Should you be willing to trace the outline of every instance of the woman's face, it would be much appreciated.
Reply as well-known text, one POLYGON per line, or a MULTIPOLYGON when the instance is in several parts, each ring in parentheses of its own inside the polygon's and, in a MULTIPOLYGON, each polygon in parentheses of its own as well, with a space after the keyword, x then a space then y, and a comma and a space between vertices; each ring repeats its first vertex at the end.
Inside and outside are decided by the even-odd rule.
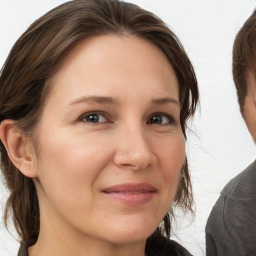
POLYGON ((170 207, 176 192, 185 155, 185 144, 179 120, 180 111, 178 82, 173 70, 164 54, 150 42, 131 36, 105 35, 82 42, 70 52, 60 69, 51 81, 52 89, 46 101, 42 115, 35 132, 39 155, 35 162, 37 177, 35 181, 39 197, 41 220, 41 232, 46 229, 51 230, 48 233, 64 236, 89 238, 93 241, 101 241, 114 244, 121 244, 144 240, 154 232, 170 207))

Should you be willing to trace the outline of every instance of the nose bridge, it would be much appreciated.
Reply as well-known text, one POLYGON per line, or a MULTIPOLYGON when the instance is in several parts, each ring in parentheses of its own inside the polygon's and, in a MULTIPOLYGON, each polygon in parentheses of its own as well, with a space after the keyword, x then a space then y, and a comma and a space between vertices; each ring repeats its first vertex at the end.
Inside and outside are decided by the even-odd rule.
POLYGON ((119 142, 120 142, 116 155, 115 159, 117 164, 119 165, 132 167, 134 169, 143 169, 147 167, 153 163, 155 159, 155 156, 152 150, 151 145, 149 138, 146 133, 146 128, 141 123, 137 122, 132 124, 126 125, 123 126, 120 132, 121 134, 119 142))
POLYGON ((145 130, 140 124, 135 124, 133 125, 124 127, 123 135, 124 135, 125 144, 133 149, 134 152, 138 150, 139 151, 143 150, 148 151, 150 146, 149 144, 150 144, 147 138, 145 130))

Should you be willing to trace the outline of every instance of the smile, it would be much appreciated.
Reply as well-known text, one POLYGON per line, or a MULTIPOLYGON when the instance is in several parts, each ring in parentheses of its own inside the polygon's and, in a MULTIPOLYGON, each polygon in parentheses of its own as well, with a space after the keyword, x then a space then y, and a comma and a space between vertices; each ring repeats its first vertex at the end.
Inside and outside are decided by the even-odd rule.
POLYGON ((118 201, 121 203, 126 204, 130 206, 139 206, 147 203, 153 199, 157 192, 157 189, 153 186, 147 183, 143 183, 137 184, 130 183, 128 184, 123 184, 112 186, 102 190, 102 191, 109 199, 113 200, 118 201))

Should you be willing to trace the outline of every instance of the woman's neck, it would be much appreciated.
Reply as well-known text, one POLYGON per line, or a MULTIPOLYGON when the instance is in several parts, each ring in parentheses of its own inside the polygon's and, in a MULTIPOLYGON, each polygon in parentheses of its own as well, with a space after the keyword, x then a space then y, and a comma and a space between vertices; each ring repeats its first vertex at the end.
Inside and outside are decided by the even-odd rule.
POLYGON ((57 256, 55 255, 68 256, 72 255, 81 256, 114 256, 112 255, 119 256, 145 256, 145 244, 140 243, 136 243, 127 245, 111 245, 104 242, 98 242, 86 240, 82 243, 74 243, 71 241, 63 243, 65 241, 44 239, 39 238, 36 244, 30 247, 29 248, 29 256, 36 256, 40 255, 49 256, 57 256))
POLYGON ((114 256, 145 256, 145 251, 146 239, 141 241, 135 241, 118 244, 112 243, 92 237, 85 235, 78 231, 70 229, 64 225, 57 225, 61 223, 46 221, 47 225, 41 223, 40 227, 40 231, 38 239, 35 245, 29 247, 29 256, 36 256, 40 255, 49 256, 57 256, 55 255, 68 256, 72 255, 81 256, 114 256))

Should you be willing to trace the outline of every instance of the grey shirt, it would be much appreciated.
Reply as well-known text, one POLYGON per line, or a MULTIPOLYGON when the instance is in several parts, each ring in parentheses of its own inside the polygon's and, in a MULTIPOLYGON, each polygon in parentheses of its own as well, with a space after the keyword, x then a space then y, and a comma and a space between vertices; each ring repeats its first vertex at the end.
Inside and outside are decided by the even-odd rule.
POLYGON ((254 162, 237 176, 230 181, 223 189, 219 198, 213 208, 207 222, 206 229, 206 256, 247 256, 256 255, 256 163, 254 162))

